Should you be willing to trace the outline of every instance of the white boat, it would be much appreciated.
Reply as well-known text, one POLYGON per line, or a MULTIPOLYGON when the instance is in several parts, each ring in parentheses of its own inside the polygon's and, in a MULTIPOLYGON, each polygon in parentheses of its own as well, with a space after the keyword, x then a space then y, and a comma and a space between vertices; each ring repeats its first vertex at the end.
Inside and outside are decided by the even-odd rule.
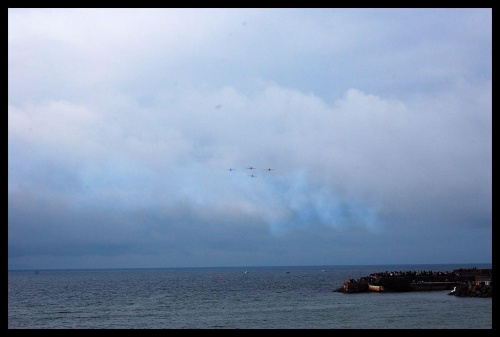
POLYGON ((376 285, 368 284, 369 291, 379 292, 383 292, 384 291, 384 287, 381 285, 376 285))

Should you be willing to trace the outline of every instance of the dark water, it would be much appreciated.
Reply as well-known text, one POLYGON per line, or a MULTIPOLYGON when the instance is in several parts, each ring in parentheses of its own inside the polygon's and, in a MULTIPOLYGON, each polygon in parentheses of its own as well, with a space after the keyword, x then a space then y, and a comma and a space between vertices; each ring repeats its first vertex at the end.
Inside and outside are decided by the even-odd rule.
POLYGON ((349 276, 355 278, 374 272, 420 270, 450 271, 455 268, 470 267, 486 268, 492 265, 470 265, 347 266, 211 268, 98 270, 18 271, 8 271, 8 328, 76 328, 173 329, 200 328, 204 329, 255 328, 286 329, 396 329, 401 328, 492 329, 492 298, 463 298, 447 295, 448 291, 393 293, 374 293, 346 294, 334 292, 349 276))

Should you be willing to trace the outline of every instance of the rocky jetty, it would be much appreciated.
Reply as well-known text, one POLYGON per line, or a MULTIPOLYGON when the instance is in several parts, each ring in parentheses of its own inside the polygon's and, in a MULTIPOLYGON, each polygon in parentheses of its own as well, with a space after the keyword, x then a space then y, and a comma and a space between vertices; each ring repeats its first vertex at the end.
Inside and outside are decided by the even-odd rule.
POLYGON ((430 291, 443 290, 450 290, 454 289, 456 291, 449 293, 459 296, 464 296, 487 297, 491 296, 492 280, 492 269, 461 268, 450 271, 387 271, 375 273, 362 277, 345 281, 343 285, 332 291, 347 293, 356 293, 372 291, 387 292, 430 291), (467 292, 463 289, 467 288, 467 292))

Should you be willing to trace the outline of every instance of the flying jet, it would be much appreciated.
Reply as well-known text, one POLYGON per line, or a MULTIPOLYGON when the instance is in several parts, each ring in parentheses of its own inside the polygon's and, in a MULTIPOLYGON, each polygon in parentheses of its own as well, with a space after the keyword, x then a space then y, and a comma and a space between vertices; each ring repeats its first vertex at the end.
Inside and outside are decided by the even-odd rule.
POLYGON ((229 168, 229 172, 230 171, 236 170, 237 169, 229 168))
POLYGON ((275 170, 272 168, 267 168, 269 169, 265 169, 268 171, 275 170))
POLYGON ((252 174, 253 175, 248 175, 253 178, 256 177, 258 176, 256 176, 252 174))
POLYGON ((250 166, 252 167, 246 168, 251 170, 253 169, 255 169, 257 168, 250 166))

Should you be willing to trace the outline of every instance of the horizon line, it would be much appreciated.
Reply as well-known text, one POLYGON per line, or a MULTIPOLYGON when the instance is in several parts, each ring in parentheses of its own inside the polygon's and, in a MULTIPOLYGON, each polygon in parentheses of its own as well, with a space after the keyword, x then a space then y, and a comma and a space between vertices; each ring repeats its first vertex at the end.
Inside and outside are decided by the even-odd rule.
POLYGON ((224 268, 280 268, 321 267, 362 267, 393 266, 416 265, 427 265, 431 266, 442 265, 490 265, 492 268, 492 262, 470 262, 468 263, 401 263, 379 264, 346 264, 332 265, 328 264, 314 265, 273 265, 251 266, 200 266, 168 267, 108 267, 86 268, 40 268, 18 269, 8 269, 8 272, 15 271, 68 271, 91 270, 145 270, 168 269, 201 269, 224 268))

